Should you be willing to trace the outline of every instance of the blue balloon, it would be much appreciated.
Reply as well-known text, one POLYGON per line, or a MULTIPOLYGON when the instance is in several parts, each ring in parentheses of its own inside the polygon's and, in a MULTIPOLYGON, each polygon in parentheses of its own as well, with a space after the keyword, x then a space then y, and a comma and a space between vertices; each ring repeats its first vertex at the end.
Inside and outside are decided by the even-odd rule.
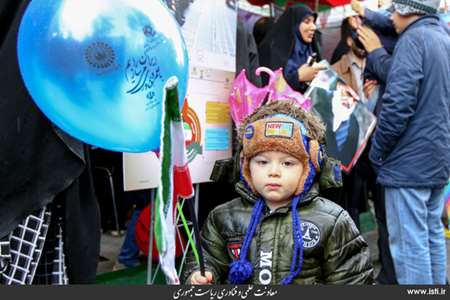
POLYGON ((187 88, 188 70, 188 59, 187 50, 178 25, 170 12, 164 4, 157 0, 46 0, 44 1, 31 1, 21 21, 18 38, 18 58, 20 70, 26 87, 37 105, 52 122, 71 135, 89 144, 115 151, 130 152, 144 152, 159 148, 161 127, 162 105, 165 84, 170 77, 174 76, 178 77, 179 107, 182 107, 187 88))

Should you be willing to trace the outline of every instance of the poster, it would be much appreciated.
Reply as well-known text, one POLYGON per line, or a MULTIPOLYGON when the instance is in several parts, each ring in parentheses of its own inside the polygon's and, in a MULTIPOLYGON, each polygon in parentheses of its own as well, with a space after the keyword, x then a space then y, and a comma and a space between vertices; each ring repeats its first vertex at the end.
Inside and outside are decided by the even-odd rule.
MULTIPOLYGON (((208 182, 215 161, 228 158, 232 156, 231 141, 232 129, 229 111, 228 98, 235 73, 236 29, 237 15, 234 1, 188 0, 165 0, 181 27, 181 30, 187 45, 189 54, 190 71, 188 87, 185 104, 182 111, 185 133, 187 156, 193 183, 208 182)), ((124 191, 154 188, 158 185, 160 173, 160 163, 155 153, 150 152, 138 154, 123 153, 124 191)))
POLYGON ((364 149, 370 136, 376 125, 376 118, 367 107, 374 106, 358 98, 357 93, 350 88, 336 73, 327 63, 323 61, 322 64, 327 64, 329 69, 321 71, 312 82, 305 95, 310 97, 312 101, 312 110, 323 122, 326 126, 326 145, 328 155, 337 159, 341 162, 341 169, 347 173, 349 173, 357 161, 364 149))
POLYGON ((190 64, 199 67, 203 67, 228 71, 235 72, 236 34, 236 27, 237 17, 235 1, 227 0, 166 0, 168 7, 173 11, 174 15, 181 27, 182 33, 189 50, 190 64))

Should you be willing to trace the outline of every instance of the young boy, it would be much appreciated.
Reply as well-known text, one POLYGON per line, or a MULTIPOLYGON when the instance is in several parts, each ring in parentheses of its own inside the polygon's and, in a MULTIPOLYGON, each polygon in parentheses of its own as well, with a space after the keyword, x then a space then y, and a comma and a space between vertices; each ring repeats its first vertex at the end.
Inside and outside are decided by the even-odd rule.
POLYGON ((318 185, 315 179, 323 164, 322 150, 319 142, 324 139, 324 127, 315 117, 288 101, 276 101, 260 108, 247 118, 240 129, 240 141, 243 147, 241 172, 244 180, 236 186, 241 197, 217 207, 209 214, 202 231, 202 244, 204 251, 206 272, 205 277, 201 275, 196 264, 191 255, 185 268, 184 279, 187 284, 229 283, 236 284, 250 283, 256 284, 372 284, 372 271, 368 246, 360 234, 347 212, 332 202, 318 196, 318 185))

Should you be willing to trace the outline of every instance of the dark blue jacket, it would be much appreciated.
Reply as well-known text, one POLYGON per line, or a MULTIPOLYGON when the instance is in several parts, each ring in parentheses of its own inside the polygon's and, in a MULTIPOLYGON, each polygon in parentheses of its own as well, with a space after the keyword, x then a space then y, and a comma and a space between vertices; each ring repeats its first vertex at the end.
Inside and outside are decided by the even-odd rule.
POLYGON ((373 137, 371 150, 369 155, 371 160, 378 172, 378 181, 385 186, 392 187, 432 188, 445 186, 450 175, 450 37, 436 15, 429 15, 420 18, 412 24, 401 34, 394 51, 387 81, 386 91, 382 98, 383 104, 379 118, 378 126, 373 137))
POLYGON ((395 47, 398 37, 398 35, 394 28, 389 16, 380 12, 370 10, 366 8, 364 15, 364 24, 369 26, 375 31, 381 42, 384 48, 390 53, 394 52, 395 47))
POLYGON ((383 46, 384 47, 375 50, 368 54, 364 77, 367 79, 376 79, 382 87, 383 93, 390 66, 391 55, 394 51, 398 36, 389 17, 383 14, 366 9, 365 10, 365 14, 364 23, 372 28, 377 34, 383 46))
POLYGON ((296 33, 296 39, 294 47, 291 56, 288 60, 283 72, 284 72, 284 76, 286 80, 289 84, 294 90, 303 92, 307 90, 308 84, 299 81, 298 68, 307 63, 308 58, 313 52, 311 45, 303 42, 296 33))
POLYGON ((372 11, 366 8, 365 13, 364 23, 372 28, 377 34, 384 48, 377 49, 368 54, 366 62, 366 66, 364 72, 364 79, 374 79, 378 81, 379 85, 379 98, 378 98, 375 110, 375 115, 378 116, 381 109, 381 98, 385 91, 387 75, 389 71, 391 62, 391 55, 395 48, 396 43, 398 39, 398 35, 393 26, 392 22, 388 16, 379 12, 372 11))
MULTIPOLYGON (((380 97, 377 103, 375 111, 376 116, 378 116, 381 108, 381 98, 385 90, 387 77, 390 69, 392 56, 391 56, 396 44, 398 37, 391 20, 387 15, 372 11, 368 9, 365 9, 365 23, 375 30, 382 43, 383 47, 375 50, 368 54, 366 62, 366 67, 364 73, 364 79, 374 79, 378 81, 379 85, 379 93, 380 97)), ((442 19, 440 23, 446 31, 450 36, 450 27, 442 19)))
MULTIPOLYGON (((391 62, 391 56, 396 44, 398 37, 392 22, 388 16, 365 8, 365 16, 364 23, 372 28, 377 34, 383 46, 384 47, 375 50, 368 54, 364 77, 367 79, 376 79, 382 86, 383 92, 384 89, 391 62)), ((450 27, 442 19, 440 23, 446 31, 450 36, 450 27)))

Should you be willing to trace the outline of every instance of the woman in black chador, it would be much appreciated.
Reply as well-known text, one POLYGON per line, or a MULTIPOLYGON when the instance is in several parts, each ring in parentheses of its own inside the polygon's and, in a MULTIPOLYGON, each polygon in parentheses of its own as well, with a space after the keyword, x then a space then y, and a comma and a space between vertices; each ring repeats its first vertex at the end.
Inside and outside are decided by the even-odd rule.
POLYGON ((316 75, 323 67, 317 64, 310 66, 307 64, 308 58, 315 54, 318 62, 320 59, 320 53, 317 41, 317 28, 315 24, 317 16, 317 14, 307 7, 303 6, 291 6, 280 17, 263 40, 259 49, 260 53, 260 65, 268 67, 275 70, 281 67, 283 70, 284 76, 291 87, 299 92, 304 93, 308 87, 308 83, 313 80, 316 75))

